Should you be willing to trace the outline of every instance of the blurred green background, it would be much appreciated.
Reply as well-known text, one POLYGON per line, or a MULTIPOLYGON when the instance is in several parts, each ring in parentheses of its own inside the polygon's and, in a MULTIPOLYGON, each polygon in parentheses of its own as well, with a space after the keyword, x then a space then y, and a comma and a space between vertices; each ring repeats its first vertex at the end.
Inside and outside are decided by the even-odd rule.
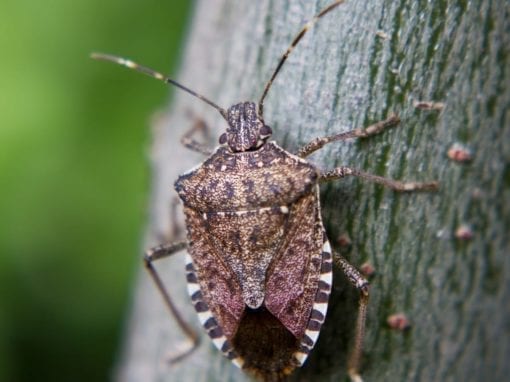
POLYGON ((165 105, 172 90, 149 78, 108 63, 93 61, 87 57, 92 50, 124 55, 167 73, 175 72, 191 10, 190 1, 134 0, 110 0, 66 1, 2 0, 0 4, 0 185, 0 381, 101 381, 110 379, 129 309, 131 284, 141 265, 141 239, 145 223, 149 174, 146 154, 150 140, 149 122, 152 113, 165 105))

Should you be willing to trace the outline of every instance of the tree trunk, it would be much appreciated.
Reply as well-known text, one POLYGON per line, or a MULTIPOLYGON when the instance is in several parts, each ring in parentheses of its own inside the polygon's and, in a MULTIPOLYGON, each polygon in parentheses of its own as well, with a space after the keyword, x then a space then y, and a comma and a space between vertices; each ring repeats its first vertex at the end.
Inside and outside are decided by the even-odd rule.
MULTIPOLYGON (((344 165, 400 180, 440 181, 440 192, 400 194, 357 178, 325 184, 321 190, 323 220, 335 249, 342 251, 354 266, 369 261, 377 270, 372 282, 362 369, 364 381, 502 381, 510 375, 509 317, 510 283, 508 232, 510 225, 509 159, 510 155, 510 31, 508 2, 487 0, 363 1, 348 0, 318 23, 293 51, 270 91, 265 104, 265 121, 273 128, 275 140, 292 152, 315 137, 365 126, 396 112, 401 116, 401 125, 370 139, 330 144, 309 158, 322 170, 344 165), (454 142, 469 146, 474 158, 466 163, 457 163, 446 156, 454 142), (407 314, 412 327, 404 333, 388 328, 387 316, 398 311, 407 314), (414 101, 433 101, 445 103, 443 111, 416 109, 414 101), (464 223, 474 231, 471 240, 456 239, 454 232, 464 223), (337 243, 341 234, 348 234, 353 243, 347 252, 337 243)), ((225 108, 244 99, 257 101, 278 60, 304 22, 319 11, 329 1, 254 1, 210 0, 198 2, 178 80, 225 108)), ((164 361, 185 340, 145 271, 141 271, 117 377, 119 381, 239 381, 250 380, 215 349, 200 326, 186 292, 182 253, 156 263, 185 318, 202 334, 202 346, 191 356, 170 368, 164 361)), ((177 176, 203 160, 179 145, 179 138, 190 125, 189 111, 208 121, 215 143, 227 124, 213 108, 177 90, 171 106, 155 120, 152 156, 154 180, 151 207, 151 233, 145 242, 147 248, 157 243, 157 234, 171 229, 169 206, 174 196, 173 183, 177 176)), ((328 316, 315 349, 302 369, 295 372, 295 380, 323 381, 346 380, 346 360, 353 337, 357 294, 337 270, 328 316)))

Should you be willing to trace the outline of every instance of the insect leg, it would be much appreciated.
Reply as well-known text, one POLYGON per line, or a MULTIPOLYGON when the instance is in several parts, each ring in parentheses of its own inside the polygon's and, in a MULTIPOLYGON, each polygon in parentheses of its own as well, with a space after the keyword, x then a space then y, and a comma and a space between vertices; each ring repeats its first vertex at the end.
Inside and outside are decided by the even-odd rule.
POLYGON ((176 320, 179 326, 191 343, 189 347, 178 354, 171 357, 170 362, 175 363, 191 353, 192 351, 196 349, 199 343, 199 337, 191 327, 185 322, 171 298, 167 290, 153 264, 154 261, 170 256, 181 250, 186 248, 187 243, 186 240, 172 243, 160 245, 152 248, 146 251, 144 258, 145 265, 163 298, 169 310, 176 320))
POLYGON ((388 128, 395 126, 401 121, 397 114, 392 114, 384 120, 383 120, 364 128, 359 128, 330 136, 316 138, 301 148, 298 152, 298 156, 303 158, 320 149, 327 144, 332 142, 354 138, 366 138, 377 134, 388 128))
POLYGON ((339 253, 334 252, 336 263, 341 269, 351 283, 360 291, 360 295, 358 313, 356 323, 354 344, 348 362, 348 372, 350 377, 353 382, 362 382, 361 376, 359 374, 359 366, 362 353, 362 349, 365 332, 365 325, 367 308, 369 297, 369 283, 354 266, 353 266, 343 257, 339 253))
POLYGON ((321 174, 319 179, 323 182, 339 179, 349 176, 354 176, 362 178, 372 182, 380 184, 393 190, 401 192, 420 191, 434 191, 438 189, 439 185, 437 181, 427 182, 403 182, 367 173, 357 169, 342 166, 321 174))
POLYGON ((209 136, 209 129, 206 123, 203 119, 197 118, 192 116, 194 121, 191 127, 181 138, 181 143, 187 148, 191 150, 202 154, 209 157, 212 153, 212 149, 206 145, 197 141, 193 137, 196 133, 200 131, 203 135, 206 140, 209 136))
POLYGON ((155 239, 157 242, 164 243, 170 243, 175 241, 183 237, 183 227, 181 223, 178 218, 178 211, 180 206, 179 199, 176 195, 173 195, 169 207, 170 224, 170 229, 159 230, 154 233, 155 239))

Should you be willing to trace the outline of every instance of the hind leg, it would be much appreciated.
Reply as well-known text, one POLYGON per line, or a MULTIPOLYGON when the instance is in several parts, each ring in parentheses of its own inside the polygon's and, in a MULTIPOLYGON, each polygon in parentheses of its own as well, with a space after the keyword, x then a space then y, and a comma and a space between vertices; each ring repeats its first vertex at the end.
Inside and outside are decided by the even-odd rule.
POLYGON ((145 265, 158 289, 162 296, 165 303, 171 314, 175 319, 180 328, 189 340, 189 345, 184 349, 171 357, 169 361, 171 363, 175 363, 193 352, 197 347, 199 343, 199 336, 183 318, 173 301, 166 287, 153 264, 157 260, 166 258, 186 248, 188 242, 184 241, 180 241, 172 243, 160 245, 152 248, 146 251, 144 258, 145 265))
POLYGON ((354 266, 353 266, 341 255, 335 252, 334 254, 336 263, 343 272, 352 285, 356 287, 360 293, 358 312, 356 323, 354 342, 348 362, 348 373, 352 381, 353 382, 362 382, 362 379, 359 373, 360 366, 360 362, 362 354, 363 341, 365 333, 365 326, 367 309, 369 297, 369 283, 354 266))

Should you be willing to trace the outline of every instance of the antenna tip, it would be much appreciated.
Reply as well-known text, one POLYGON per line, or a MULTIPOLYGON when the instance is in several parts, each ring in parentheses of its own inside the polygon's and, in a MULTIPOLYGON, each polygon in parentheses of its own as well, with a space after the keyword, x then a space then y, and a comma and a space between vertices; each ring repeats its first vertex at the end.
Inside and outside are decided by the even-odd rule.
POLYGON ((100 59, 102 56, 102 54, 97 52, 93 52, 89 54, 89 57, 93 59, 100 59))
POLYGON ((128 66, 126 63, 130 62, 130 61, 118 56, 113 55, 104 53, 96 52, 92 52, 89 57, 96 60, 100 60, 113 62, 128 66))

